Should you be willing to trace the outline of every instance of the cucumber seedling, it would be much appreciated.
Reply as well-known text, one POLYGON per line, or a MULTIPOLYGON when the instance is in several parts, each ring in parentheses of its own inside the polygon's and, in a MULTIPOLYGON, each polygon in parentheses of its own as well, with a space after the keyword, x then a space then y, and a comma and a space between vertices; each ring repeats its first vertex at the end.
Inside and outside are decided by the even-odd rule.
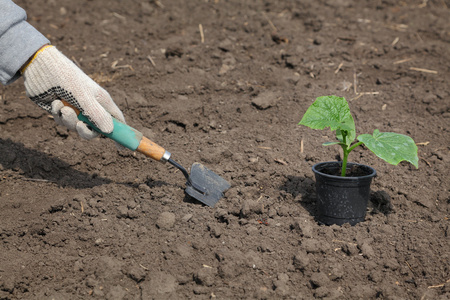
POLYGON ((402 161, 408 161, 418 169, 418 149, 414 141, 411 137, 401 134, 389 132, 381 132, 376 128, 372 134, 362 134, 356 137, 356 133, 354 120, 351 114, 349 106, 345 98, 334 96, 323 96, 317 98, 307 110, 299 124, 315 129, 322 130, 329 127, 331 131, 336 131, 336 141, 323 143, 324 146, 339 145, 343 148, 343 159, 342 163, 341 176, 345 176, 348 156, 351 151, 363 144, 377 156, 389 163, 395 165, 402 161))

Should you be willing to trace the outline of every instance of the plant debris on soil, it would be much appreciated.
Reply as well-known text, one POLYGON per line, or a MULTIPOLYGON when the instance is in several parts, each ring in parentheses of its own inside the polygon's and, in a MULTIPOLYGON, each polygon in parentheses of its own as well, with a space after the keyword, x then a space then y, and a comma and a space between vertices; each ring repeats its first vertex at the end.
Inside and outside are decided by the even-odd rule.
POLYGON ((108 92, 123 111, 128 123, 168 150, 184 167, 198 161, 230 182, 232 186, 212 209, 184 195, 185 177, 176 169, 127 150, 118 152, 113 142, 105 138, 85 141, 57 124, 26 97, 22 79, 0 89, 0 299, 403 299, 450 299, 449 184, 449 131, 450 3, 444 0, 414 1, 280 1, 268 0, 122 1, 16 0, 27 12, 29 21, 108 92), (378 173, 372 184, 372 197, 365 221, 354 226, 320 226, 315 220, 315 183, 311 167, 316 163, 339 158, 339 148, 320 146, 334 137, 296 124, 316 97, 333 94, 348 99, 359 132, 385 131, 409 135, 419 144, 419 170, 409 164, 389 165, 361 146, 351 154, 350 161, 372 166, 378 173))

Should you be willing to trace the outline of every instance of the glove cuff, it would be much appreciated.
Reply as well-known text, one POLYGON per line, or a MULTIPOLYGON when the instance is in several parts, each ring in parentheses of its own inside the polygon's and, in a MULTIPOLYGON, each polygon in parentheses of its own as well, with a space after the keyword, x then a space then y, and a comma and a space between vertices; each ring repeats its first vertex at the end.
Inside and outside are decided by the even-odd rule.
POLYGON ((51 45, 45 45, 39 49, 26 63, 20 70, 20 73, 23 74, 27 68, 34 60, 39 54, 47 48, 51 47, 55 47, 51 45))

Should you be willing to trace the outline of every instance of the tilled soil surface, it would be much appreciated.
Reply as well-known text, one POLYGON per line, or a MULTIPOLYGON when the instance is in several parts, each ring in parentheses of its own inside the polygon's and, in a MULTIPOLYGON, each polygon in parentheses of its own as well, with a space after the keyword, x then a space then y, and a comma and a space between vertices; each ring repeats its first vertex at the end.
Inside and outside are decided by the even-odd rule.
POLYGON ((60 126, 26 98, 22 80, 0 89, 0 299, 440 299, 450 299, 449 191, 450 51, 449 0, 373 1, 178 0, 91 1, 17 0, 27 10, 30 23, 48 36, 52 43, 109 92, 125 114, 128 123, 171 152, 174 158, 188 169, 194 161, 202 163, 233 184, 213 209, 184 195, 185 179, 177 169, 129 151, 117 151, 112 141, 102 138, 87 142, 60 126), (420 160, 419 170, 406 163, 390 166, 362 147, 351 154, 350 161, 372 165, 377 171, 366 221, 353 226, 322 226, 315 221, 315 182, 311 167, 317 162, 339 160, 339 148, 320 146, 334 137, 330 131, 316 131, 297 125, 306 109, 316 97, 333 94, 347 98, 359 133, 371 133, 375 129, 409 135, 418 143, 420 160))

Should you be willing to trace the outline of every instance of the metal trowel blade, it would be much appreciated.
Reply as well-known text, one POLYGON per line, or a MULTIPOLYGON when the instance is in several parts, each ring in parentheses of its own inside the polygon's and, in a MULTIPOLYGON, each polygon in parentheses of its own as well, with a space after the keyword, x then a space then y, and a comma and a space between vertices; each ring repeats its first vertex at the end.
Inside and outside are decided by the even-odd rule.
POLYGON ((202 188, 207 192, 203 193, 199 192, 190 185, 187 186, 185 192, 190 196, 211 207, 212 207, 223 197, 223 193, 230 187, 230 184, 224 179, 215 173, 199 163, 194 163, 191 168, 190 176, 189 177, 193 184, 202 188))

